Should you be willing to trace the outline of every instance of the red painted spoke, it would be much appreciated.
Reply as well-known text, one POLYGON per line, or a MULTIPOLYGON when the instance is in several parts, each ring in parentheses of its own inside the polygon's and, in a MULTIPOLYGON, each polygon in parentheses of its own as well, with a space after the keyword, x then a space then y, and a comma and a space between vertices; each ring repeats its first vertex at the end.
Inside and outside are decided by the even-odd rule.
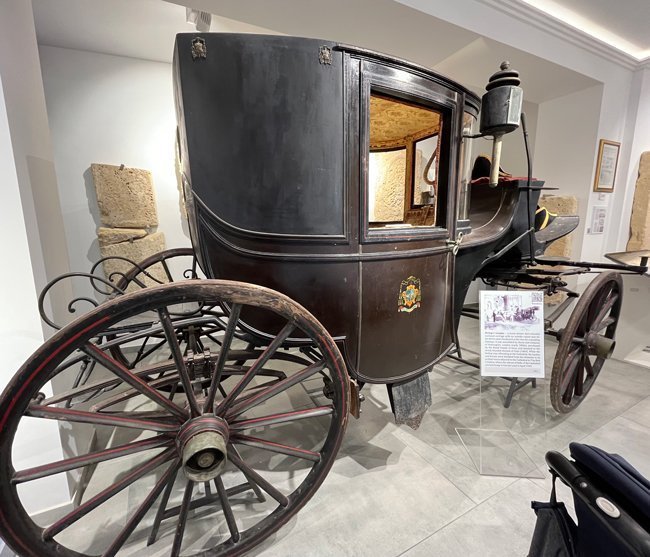
MULTIPOLYGON (((70 400, 85 394, 119 385, 120 379, 103 379, 90 384, 86 384, 83 388, 74 388, 46 399, 40 404, 47 406, 70 400)), ((175 369, 173 363, 167 362, 162 362, 130 373, 138 377, 147 377, 159 373, 163 373, 175 369)))
POLYGON ((218 388, 220 385, 224 366, 227 360, 227 356, 235 333, 241 310, 241 305, 237 304, 233 304, 227 326, 224 335, 220 351, 213 375, 207 398, 206 398, 203 410, 206 413, 213 409, 215 399, 218 388))
POLYGON ((170 424, 144 419, 132 418, 107 414, 46 406, 31 405, 26 413, 27 416, 34 417, 80 423, 87 423, 97 425, 103 425, 161 432, 178 432, 179 426, 175 424, 170 424))
POLYGON ((279 503, 281 506, 286 507, 289 502, 288 498, 259 474, 251 468, 233 451, 229 448, 228 453, 229 459, 247 478, 258 486, 279 503))
POLYGON ((586 352, 587 351, 583 351, 582 358, 579 368, 576 375, 574 392, 576 396, 582 396, 583 392, 584 379, 585 367, 585 360, 589 358, 586 352))
POLYGON ((595 330, 599 330, 603 327, 598 327, 598 326, 604 319, 607 314, 612 308, 618 299, 618 295, 613 293, 610 297, 601 308, 599 312, 593 321, 594 325, 599 329, 592 329, 595 330))
MULTIPOLYGON (((262 492, 260 488, 255 482, 246 472, 242 470, 243 474, 245 477, 248 484, 253 491, 260 502, 266 502, 266 497, 262 492)), ((242 459, 241 455, 238 450, 235 446, 231 444, 230 449, 241 461, 242 459)))
POLYGON ((571 375, 571 380, 568 384, 567 388, 563 393, 563 401, 567 404, 571 401, 577 385, 579 375, 584 374, 583 370, 582 357, 577 359, 578 365, 575 366, 572 374, 571 375))
POLYGON ((273 355, 275 352, 290 335, 294 329, 294 324, 288 323, 263 352, 244 375, 240 381, 219 405, 215 410, 215 414, 222 414, 230 407, 232 403, 239 395, 273 355))
POLYGON ((575 370, 580 359, 579 357, 581 353, 581 348, 577 347, 568 355, 566 365, 560 388, 560 392, 565 393, 568 387, 571 383, 573 378, 575 370))
POLYGON ((315 462, 319 462, 321 457, 320 453, 304 449, 297 448, 282 444, 262 439, 240 434, 235 434, 231 436, 231 442, 245 445, 269 451, 315 462))
POLYGON ((198 417, 201 413, 198 405, 184 357, 181 351, 176 332, 167 308, 162 308, 157 311, 161 319, 161 323, 166 337, 179 375, 188 401, 192 417, 198 417))
POLYGON ((173 480, 180 466, 179 460, 177 458, 167 469, 161 478, 157 482, 154 487, 128 521, 117 537, 106 551, 102 555, 102 557, 114 557, 130 536, 154 503, 171 479, 173 480))
POLYGON ((267 389, 245 400, 241 401, 230 410, 227 415, 229 421, 247 411, 295 385, 305 380, 311 376, 323 370, 325 366, 325 361, 319 361, 296 373, 276 383, 267 389))
MULTIPOLYGON (((90 408, 91 411, 100 411, 140 395, 139 391, 134 389, 130 389, 103 400, 90 408)), ((158 388, 160 387, 178 383, 179 379, 177 374, 171 374, 158 379, 149 381, 149 385, 153 388, 158 388)))
POLYGON ((605 300, 611 295, 614 285, 613 283, 606 283, 595 293, 593 298, 590 303, 587 311, 588 319, 588 323, 595 323, 595 317, 598 313, 600 309, 603 305, 605 300))
POLYGON ((102 491, 72 511, 43 531, 42 536, 44 540, 51 539, 65 529, 121 491, 171 458, 176 451, 176 448, 171 448, 144 463, 133 470, 117 482, 102 491))
POLYGON ((190 508, 190 503, 194 486, 194 482, 188 479, 182 502, 176 529, 172 549, 169 557, 179 557, 183 538, 188 515, 190 508))
POLYGON ((616 318, 611 316, 610 316, 598 324, 593 328, 591 329, 595 332, 599 332, 608 327, 616 322, 616 318))
POLYGON ((15 473, 11 481, 15 484, 33 480, 86 466, 91 465, 167 445, 173 442, 173 439, 167 436, 160 435, 155 437, 143 440, 125 444, 115 447, 79 456, 70 458, 24 470, 15 473))
POLYGON ((223 511, 225 515, 227 524, 230 532, 232 541, 236 543, 240 540, 240 535, 232 509, 221 477, 214 478, 223 511))
POLYGON ((333 406, 321 406, 307 409, 269 415, 261 417, 230 423, 230 430, 233 431, 250 429, 252 428, 291 422, 314 417, 329 415, 333 413, 333 406))
POLYGON ((182 421, 187 420, 187 415, 185 411, 170 401, 161 393, 153 388, 145 381, 133 373, 117 361, 106 354, 101 349, 90 343, 85 346, 84 351, 98 362, 125 382, 156 403, 163 407, 182 421))
POLYGON ((147 547, 151 545, 155 542, 170 496, 175 482, 178 469, 177 469, 176 473, 169 478, 154 520, 147 543, 147 547))

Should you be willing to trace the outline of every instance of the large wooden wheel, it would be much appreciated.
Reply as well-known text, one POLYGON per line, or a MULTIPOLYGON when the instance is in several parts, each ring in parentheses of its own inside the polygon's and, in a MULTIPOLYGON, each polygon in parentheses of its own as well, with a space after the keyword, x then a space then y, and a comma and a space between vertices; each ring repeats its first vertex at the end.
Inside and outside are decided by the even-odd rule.
POLYGON ((278 292, 249 284, 215 280, 195 280, 154 287, 119 297, 80 317, 45 343, 16 374, 0 398, 0 535, 22 557, 79 557, 93 555, 240 556, 286 523, 315 493, 332 465, 347 424, 349 389, 345 365, 333 340, 319 322, 301 306, 278 292), (267 347, 241 350, 234 333, 240 313, 248 306, 273 313, 282 319, 281 329, 267 347), (224 303, 231 308, 226 329, 199 357, 183 355, 178 340, 183 329, 215 318, 201 309, 224 303), (30 505, 57 475, 64 481, 66 475, 84 494, 55 515, 38 515, 30 505), (166 347, 128 369, 111 355, 111 347, 120 346, 124 350, 152 331, 164 334, 166 347), (19 456, 30 441, 29 431, 59 422, 65 455, 55 460, 31 446, 27 465, 19 456), (312 340, 311 360, 280 347, 294 334, 312 340), (92 382, 73 386, 79 367, 93 361, 95 369, 92 382), (331 386, 330 399, 322 396, 322 382, 313 378, 325 379, 331 386))
POLYGON ((606 272, 598 275, 589 285, 579 299, 561 335, 552 370, 550 390, 550 397, 553 408, 560 413, 568 413, 582 402, 593 385, 605 361, 614 350, 614 338, 622 304, 623 284, 621 276, 614 272, 606 272))

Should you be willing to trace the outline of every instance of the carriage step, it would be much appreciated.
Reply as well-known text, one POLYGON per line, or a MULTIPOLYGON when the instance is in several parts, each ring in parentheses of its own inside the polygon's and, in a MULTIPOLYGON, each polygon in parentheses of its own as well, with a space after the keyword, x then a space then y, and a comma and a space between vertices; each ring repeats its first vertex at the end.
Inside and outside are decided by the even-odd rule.
POLYGON ((541 230, 535 232, 535 239, 541 243, 549 243, 569 234, 571 232, 576 229, 579 223, 579 216, 556 216, 551 223, 541 230))
POLYGON ((432 403, 431 387, 428 373, 425 373, 413 379, 399 384, 390 384, 387 386, 392 409, 395 417, 395 423, 399 425, 404 424, 415 430, 418 428, 425 413, 432 403))

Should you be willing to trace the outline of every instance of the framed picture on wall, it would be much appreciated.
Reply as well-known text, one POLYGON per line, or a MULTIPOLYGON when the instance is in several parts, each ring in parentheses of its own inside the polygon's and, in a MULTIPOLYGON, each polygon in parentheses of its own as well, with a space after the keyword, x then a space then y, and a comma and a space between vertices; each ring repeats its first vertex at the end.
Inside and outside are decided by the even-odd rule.
POLYGON ((601 139, 599 145, 597 164, 594 182, 594 191, 599 192, 612 192, 614 188, 615 179, 620 149, 620 143, 603 139, 601 139))

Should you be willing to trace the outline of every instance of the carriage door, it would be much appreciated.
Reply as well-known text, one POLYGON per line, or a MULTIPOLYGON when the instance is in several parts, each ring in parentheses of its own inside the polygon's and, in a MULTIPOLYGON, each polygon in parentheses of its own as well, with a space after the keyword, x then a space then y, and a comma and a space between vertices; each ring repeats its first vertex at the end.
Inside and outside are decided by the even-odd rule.
POLYGON ((458 128, 456 104, 461 101, 460 94, 425 76, 364 60, 360 62, 360 257, 359 270, 361 282, 358 372, 363 380, 379 382, 397 382, 422 373, 450 349, 452 341, 452 303, 453 257, 448 240, 453 236, 455 225, 455 168, 458 128))

